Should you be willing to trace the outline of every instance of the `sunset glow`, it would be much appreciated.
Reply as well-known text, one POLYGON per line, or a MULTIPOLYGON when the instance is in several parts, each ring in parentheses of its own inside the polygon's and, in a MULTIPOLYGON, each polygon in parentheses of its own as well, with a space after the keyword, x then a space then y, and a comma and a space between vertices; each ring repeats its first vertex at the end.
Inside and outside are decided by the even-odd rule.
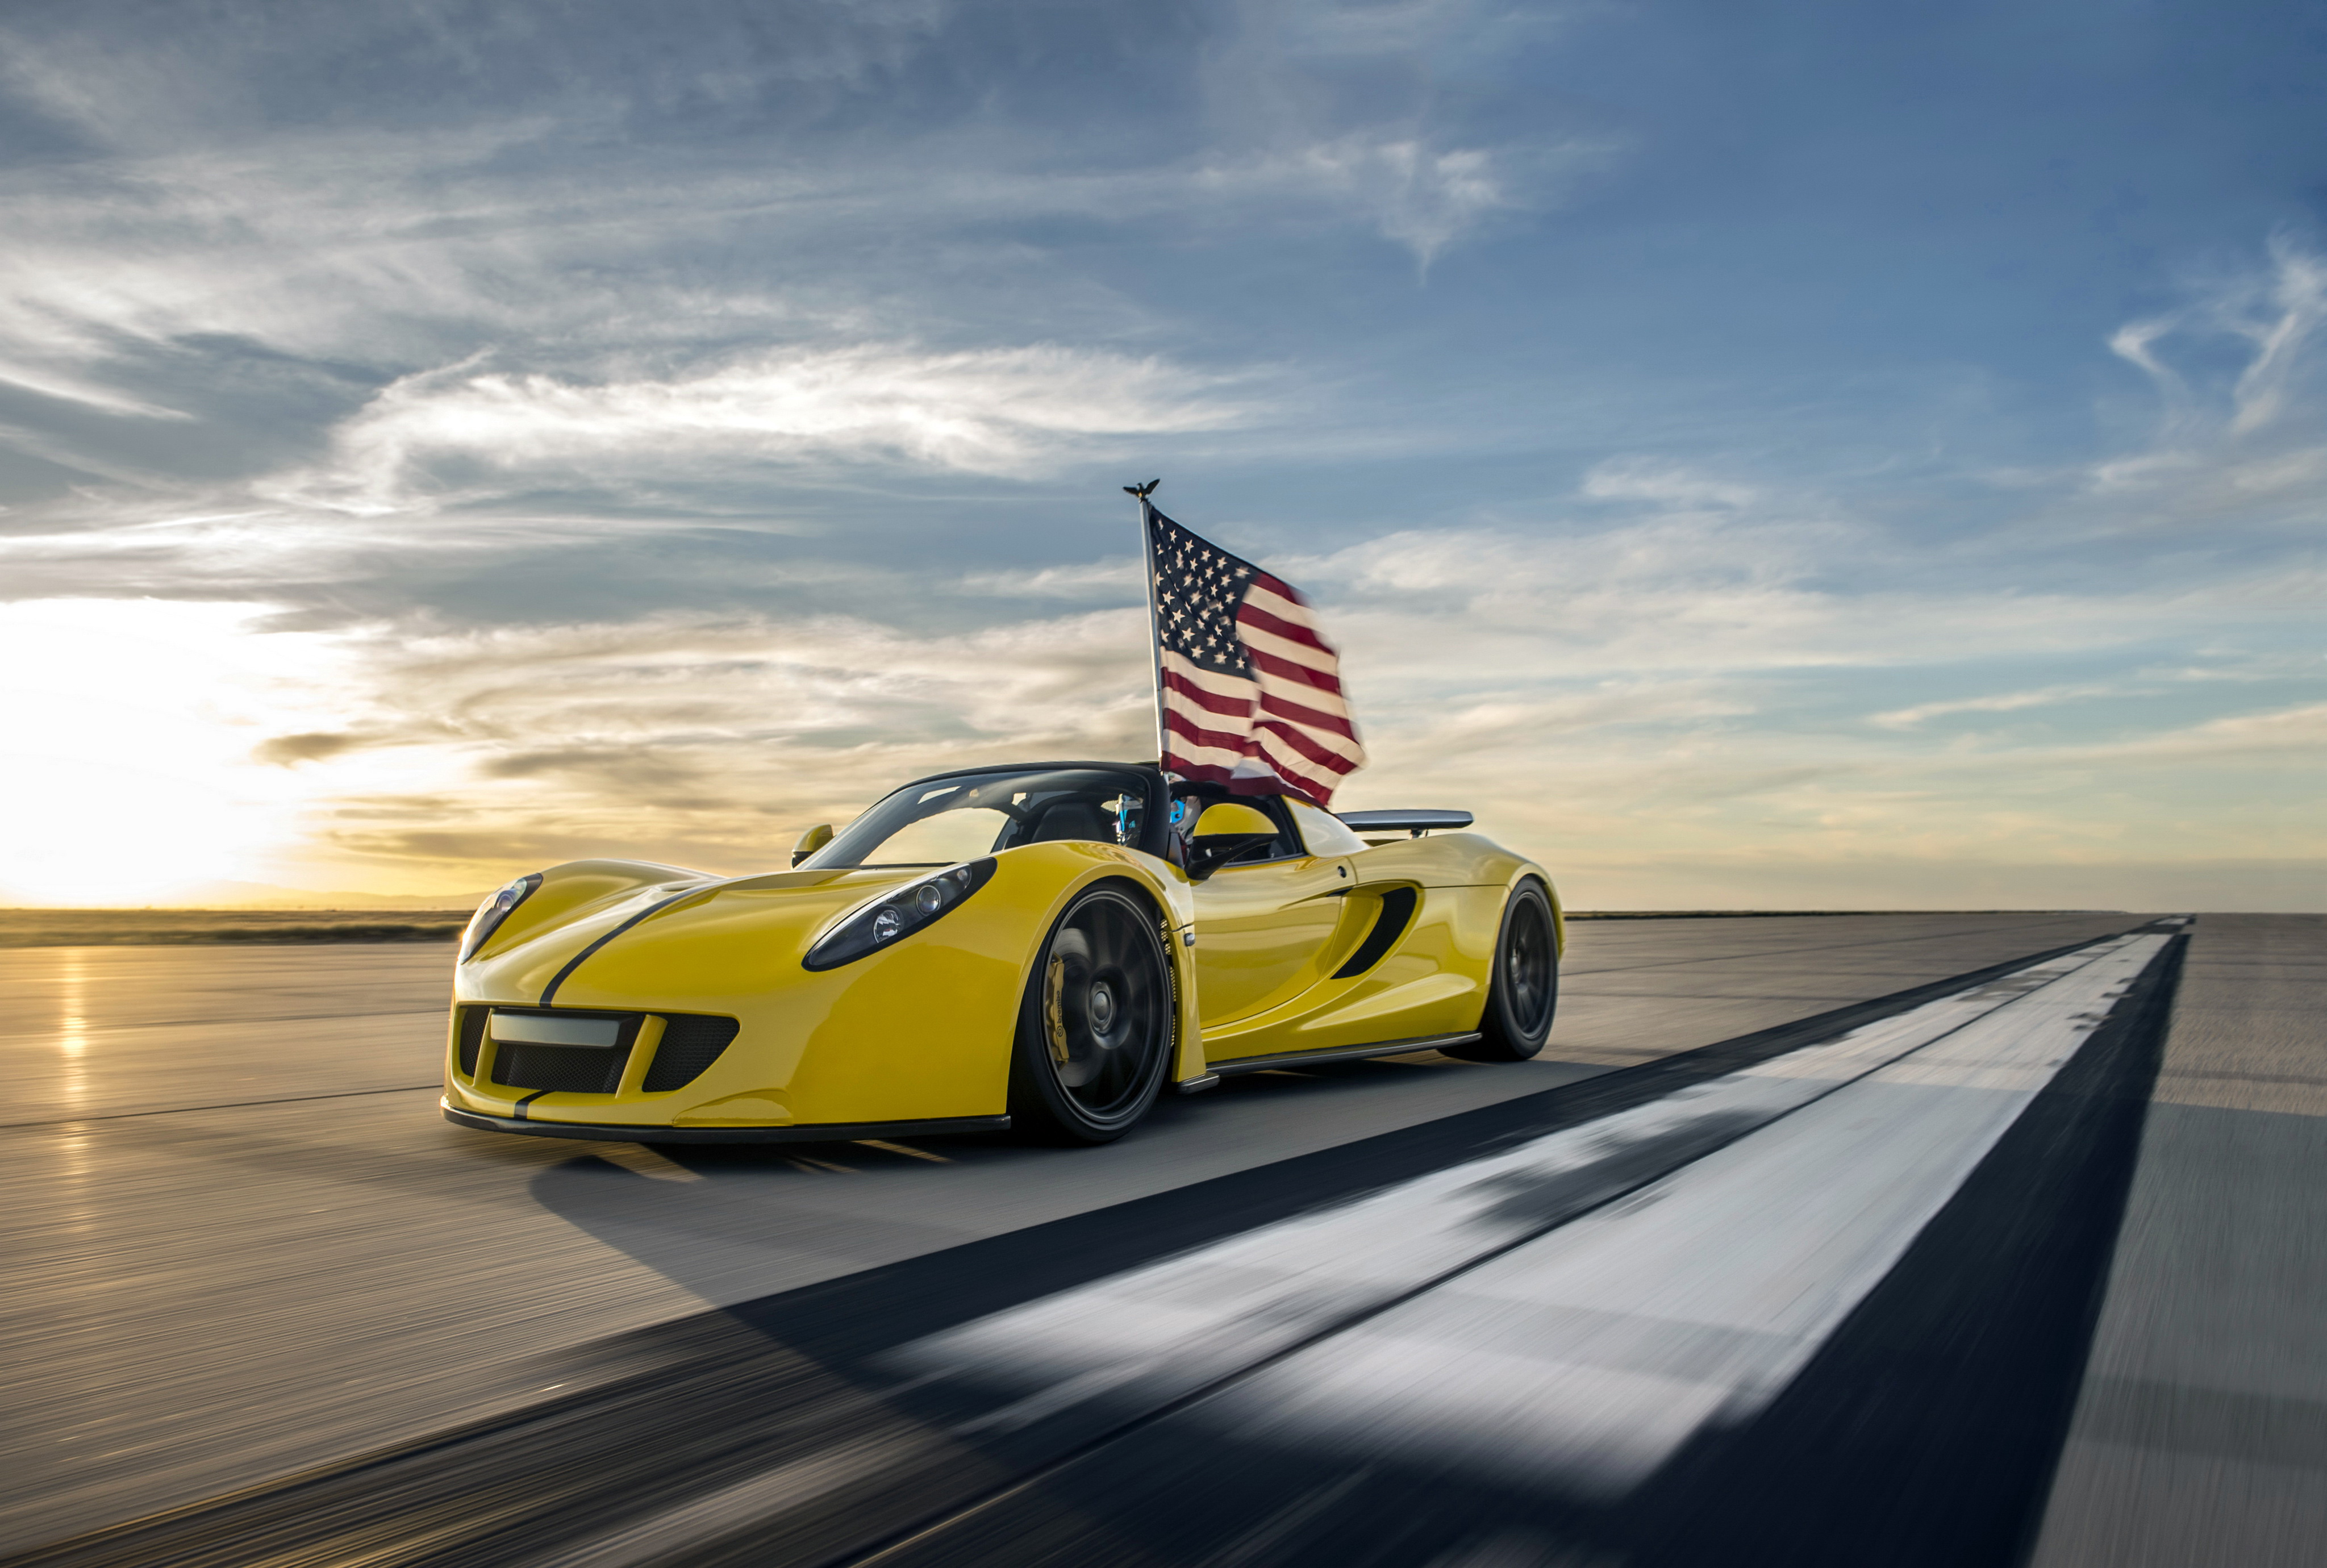
POLYGON ((298 708, 291 669, 315 654, 314 639, 258 639, 242 630, 257 606, 99 600, 30 602, 0 606, 0 696, 13 720, 0 741, 0 884, 18 902, 170 902, 216 879, 244 878, 295 833, 296 779, 251 764, 249 749, 298 708))

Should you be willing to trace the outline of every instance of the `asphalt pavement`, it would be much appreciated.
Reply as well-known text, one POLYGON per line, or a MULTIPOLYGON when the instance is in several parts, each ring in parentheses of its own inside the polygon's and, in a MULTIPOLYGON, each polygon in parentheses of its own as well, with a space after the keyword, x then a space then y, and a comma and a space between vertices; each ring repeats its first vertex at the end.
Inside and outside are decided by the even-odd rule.
MULTIPOLYGON (((767 1353, 765 1303, 888 1281, 895 1293, 945 1296, 970 1265, 1081 1224, 1078 1247, 1097 1257, 1120 1230, 1244 1229, 1304 1180, 1363 1183, 1365 1161, 1431 1166, 1435 1137, 1584 1093, 1584 1079, 1626 1083, 1680 1054, 2129 928, 2123 915, 1993 915, 1585 922, 1573 927, 1559 1023, 1544 1059, 1513 1068, 1424 1056, 1234 1079, 1107 1149, 1065 1153, 965 1140, 661 1154, 462 1132, 434 1113, 447 954, 429 947, 36 949, 0 954, 13 1197, 0 1221, 0 1337, 12 1371, 0 1454, 0 1550, 20 1548, 569 1399, 595 1384, 767 1353)), ((2275 1553, 2319 1539, 2319 1153, 2321 920, 2242 926, 2213 916, 2201 922, 2137 1171, 2135 1122, 2093 1122, 2091 1168, 2123 1166, 2135 1218, 2111 1265, 2108 1227, 2089 1273, 2112 1266, 2105 1310, 2063 1319, 2073 1423, 2041 1546, 2048 1562, 2106 1562, 2128 1464, 2245 1517, 2231 1498, 2267 1498, 2253 1556, 2156 1555, 2144 1561, 2309 1561, 2275 1553), (2229 1330, 2250 1349, 2192 1358, 2184 1338, 2229 1330), (2201 1230, 2222 1266, 2196 1285, 2182 1265, 2201 1230), (2208 1218, 2223 1207, 2268 1217, 2225 1230, 2208 1218), (2088 1338, 2096 1375, 2077 1377, 2088 1338)))
POLYGON ((2037 1568, 2179 1568, 2198 1563, 2291 1568, 2327 1562, 2327 918, 2300 916, 2208 916, 2197 922, 2085 1377, 2034 1560, 2037 1568))

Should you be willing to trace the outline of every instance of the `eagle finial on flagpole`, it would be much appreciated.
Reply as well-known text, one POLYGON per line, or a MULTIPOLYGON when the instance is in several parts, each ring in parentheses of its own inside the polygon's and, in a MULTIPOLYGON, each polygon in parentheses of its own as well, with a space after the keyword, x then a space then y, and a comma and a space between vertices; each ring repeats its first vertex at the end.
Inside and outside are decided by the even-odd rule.
POLYGON ((1139 485, 1130 485, 1123 487, 1125 492, 1143 500, 1146 499, 1160 484, 1160 479, 1154 479, 1139 485))

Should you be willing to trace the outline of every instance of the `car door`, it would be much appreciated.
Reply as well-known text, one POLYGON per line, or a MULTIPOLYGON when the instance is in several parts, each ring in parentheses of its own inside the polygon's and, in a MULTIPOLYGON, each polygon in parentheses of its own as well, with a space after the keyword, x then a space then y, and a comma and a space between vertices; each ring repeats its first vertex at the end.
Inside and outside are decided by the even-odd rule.
POLYGON ((1340 946, 1335 939, 1353 879, 1347 855, 1308 854, 1282 803, 1271 800, 1266 806, 1282 831, 1268 857, 1222 867, 1194 887, 1200 1017, 1207 1031, 1281 1005, 1317 983, 1323 974, 1321 963, 1340 946))

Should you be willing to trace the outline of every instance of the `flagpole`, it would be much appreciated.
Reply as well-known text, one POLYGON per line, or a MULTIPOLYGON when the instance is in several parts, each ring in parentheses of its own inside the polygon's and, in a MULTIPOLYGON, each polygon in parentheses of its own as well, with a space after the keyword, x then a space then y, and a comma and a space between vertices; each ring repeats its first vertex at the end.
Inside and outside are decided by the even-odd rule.
POLYGON ((1164 694, 1163 645, 1158 599, 1156 565, 1154 555, 1153 507, 1149 499, 1161 479, 1123 488, 1138 502, 1142 556, 1150 621, 1150 637, 1158 766, 1162 767, 1169 751, 1164 694))

